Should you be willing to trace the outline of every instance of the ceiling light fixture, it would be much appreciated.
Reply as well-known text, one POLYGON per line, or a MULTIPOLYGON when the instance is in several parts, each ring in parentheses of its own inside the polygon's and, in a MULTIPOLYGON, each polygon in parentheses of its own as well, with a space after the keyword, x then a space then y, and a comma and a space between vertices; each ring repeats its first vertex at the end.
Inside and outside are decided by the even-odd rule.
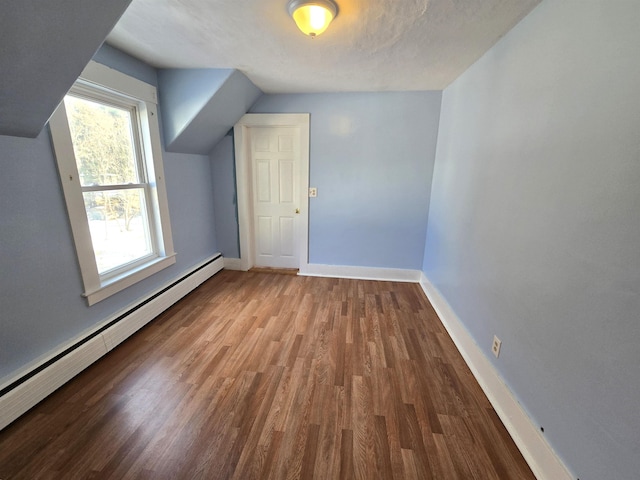
POLYGON ((323 33, 331 22, 337 16, 337 6, 333 0, 291 0, 288 5, 288 10, 293 19, 300 30, 313 38, 323 33))

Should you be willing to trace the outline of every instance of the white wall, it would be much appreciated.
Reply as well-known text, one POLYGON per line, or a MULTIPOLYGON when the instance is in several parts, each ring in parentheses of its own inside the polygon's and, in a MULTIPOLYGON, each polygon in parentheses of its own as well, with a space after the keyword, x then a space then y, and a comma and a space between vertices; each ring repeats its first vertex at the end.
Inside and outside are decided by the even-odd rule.
POLYGON ((546 0, 444 92, 423 270, 444 296, 535 421, 544 428, 545 437, 579 479, 638 479, 640 468, 640 172, 640 2, 633 0, 546 0), (502 338, 502 352, 498 361, 489 355, 493 333, 502 338))

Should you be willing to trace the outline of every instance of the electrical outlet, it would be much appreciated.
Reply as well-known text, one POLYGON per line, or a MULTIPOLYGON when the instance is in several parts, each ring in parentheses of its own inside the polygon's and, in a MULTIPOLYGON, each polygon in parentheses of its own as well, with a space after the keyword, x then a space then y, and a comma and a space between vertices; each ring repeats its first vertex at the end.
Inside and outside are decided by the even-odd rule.
POLYGON ((498 337, 494 335, 493 340, 492 347, 492 351, 495 357, 498 358, 500 353, 501 345, 501 341, 498 337))
POLYGON ((309 188, 309 196, 310 198, 314 198, 317 197, 317 189, 316 187, 313 187, 309 188))

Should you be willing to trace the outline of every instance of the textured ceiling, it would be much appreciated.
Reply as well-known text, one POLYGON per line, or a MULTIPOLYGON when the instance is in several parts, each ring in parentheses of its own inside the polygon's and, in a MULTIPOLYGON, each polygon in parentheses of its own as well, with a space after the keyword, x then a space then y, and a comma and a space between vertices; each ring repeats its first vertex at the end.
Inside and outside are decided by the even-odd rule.
POLYGON ((337 0, 339 14, 323 36, 313 39, 300 33, 287 12, 287 0, 134 0, 107 39, 108 43, 159 68, 237 68, 266 93, 363 91, 441 90, 447 86, 538 4, 541 0, 337 0))

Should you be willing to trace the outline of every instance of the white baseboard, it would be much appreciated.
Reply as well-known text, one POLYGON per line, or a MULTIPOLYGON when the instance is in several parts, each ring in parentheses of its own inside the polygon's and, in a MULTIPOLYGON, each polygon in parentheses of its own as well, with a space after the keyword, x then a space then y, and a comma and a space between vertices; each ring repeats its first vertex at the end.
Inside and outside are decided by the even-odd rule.
POLYGON ((420 285, 467 364, 538 480, 574 480, 575 476, 571 475, 568 469, 558 457, 532 421, 494 367, 474 340, 443 296, 421 271, 420 285))
POLYGON ((103 337, 99 335, 93 338, 83 345, 62 358, 53 365, 32 377, 0 398, 0 430, 5 427, 83 370, 107 353, 107 349, 103 337))
POLYGON ((308 276, 370 280, 393 281, 402 282, 419 283, 421 272, 417 270, 382 268, 372 267, 344 266, 340 266, 317 264, 307 264, 300 267, 299 275, 308 276))
MULTIPOLYGON (((29 371, 33 371, 46 364, 86 338, 93 336, 90 340, 66 354, 0 397, 0 430, 45 398, 104 355, 213 275, 223 269, 224 260, 220 255, 214 255, 181 275, 182 280, 176 279, 178 283, 171 282, 110 317, 89 331, 53 351, 36 365, 32 365, 29 371), (122 317, 126 316, 113 325, 101 331, 107 325, 122 317)), ((21 373, 5 383, 2 388, 17 381, 28 373, 21 369, 21 373)))
POLYGON ((241 259, 235 258, 228 258, 224 257, 224 268, 228 270, 243 271, 247 271, 248 267, 247 263, 241 259))

